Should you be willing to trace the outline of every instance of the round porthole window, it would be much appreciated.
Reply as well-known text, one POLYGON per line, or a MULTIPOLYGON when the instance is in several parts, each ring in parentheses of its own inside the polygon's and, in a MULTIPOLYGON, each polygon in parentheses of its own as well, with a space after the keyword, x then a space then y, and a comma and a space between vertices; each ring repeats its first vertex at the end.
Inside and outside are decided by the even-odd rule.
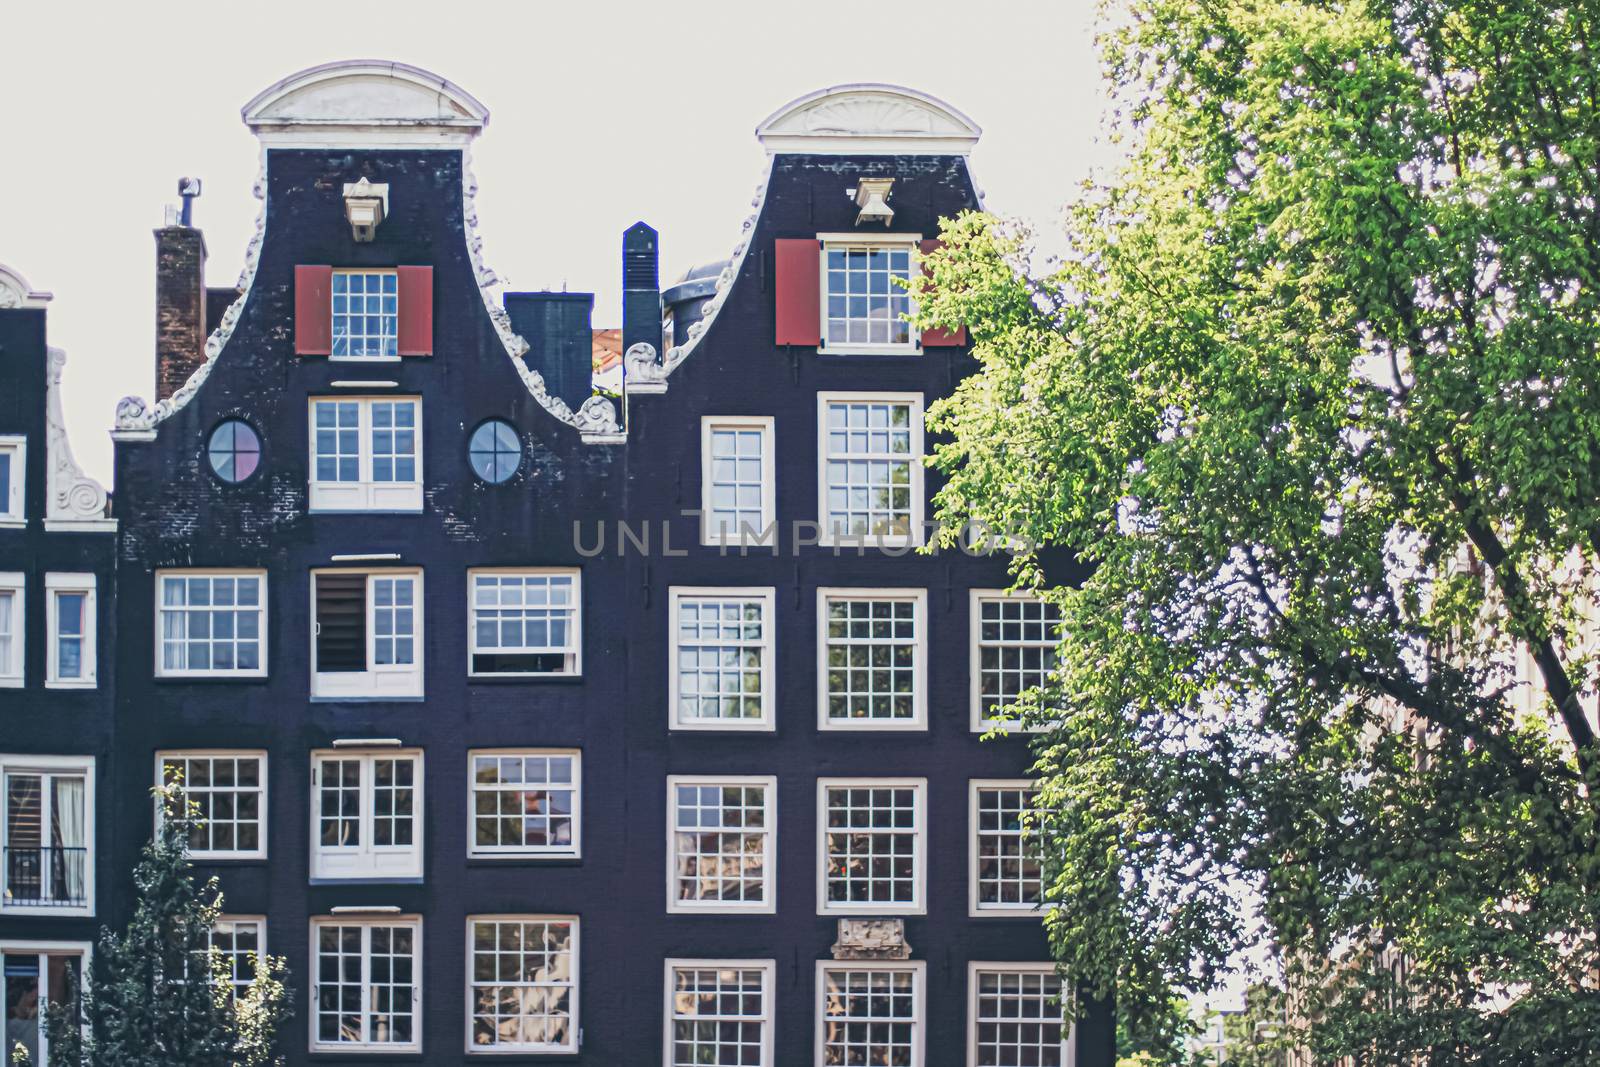
POLYGON ((472 467, 480 479, 491 484, 503 483, 516 473, 522 460, 521 443, 514 427, 502 420, 494 419, 483 423, 473 432, 469 445, 469 456, 472 467))
POLYGON ((212 469, 219 478, 230 483, 239 483, 249 478, 260 466, 261 442, 253 428, 241 420, 231 419, 221 423, 212 431, 208 445, 208 457, 212 469))

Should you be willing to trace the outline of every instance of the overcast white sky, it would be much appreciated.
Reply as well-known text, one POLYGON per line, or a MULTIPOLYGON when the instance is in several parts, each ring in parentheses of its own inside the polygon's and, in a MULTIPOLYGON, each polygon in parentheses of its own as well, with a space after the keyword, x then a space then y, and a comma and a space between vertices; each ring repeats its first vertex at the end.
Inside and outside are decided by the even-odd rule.
POLYGON ((985 131, 971 162, 991 209, 1053 231, 1062 206, 1091 167, 1107 160, 1095 141, 1104 99, 1091 42, 1095 0, 1012 2, 809 0, 803 3, 510 3, 391 0, 368 5, 276 0, 269 4, 13 4, 0 42, 0 259, 55 296, 49 315, 50 343, 66 348, 65 400, 75 453, 89 473, 110 484, 109 426, 118 397, 153 393, 154 238, 181 175, 204 179, 195 219, 207 236, 209 284, 233 284, 260 205, 251 194, 259 155, 238 111, 256 92, 293 71, 340 58, 371 57, 409 62, 451 79, 489 106, 493 118, 473 151, 486 260, 512 289, 566 288, 596 292, 596 327, 619 324, 620 231, 639 218, 662 231, 663 279, 731 251, 765 161, 752 130, 771 110, 812 89, 848 81, 888 81, 923 89, 967 112, 985 131))

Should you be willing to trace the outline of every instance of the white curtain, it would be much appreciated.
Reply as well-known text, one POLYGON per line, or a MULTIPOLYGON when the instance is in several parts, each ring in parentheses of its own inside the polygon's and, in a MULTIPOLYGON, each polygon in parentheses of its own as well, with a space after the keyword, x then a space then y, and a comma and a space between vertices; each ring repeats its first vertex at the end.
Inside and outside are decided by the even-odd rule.
MULTIPOLYGON (((52 779, 52 836, 54 845, 65 850, 82 849, 86 842, 85 805, 85 780, 77 777, 57 777, 52 779)), ((62 856, 60 869, 64 872, 65 885, 52 888, 67 899, 80 900, 85 898, 87 862, 86 855, 68 850, 62 856)))

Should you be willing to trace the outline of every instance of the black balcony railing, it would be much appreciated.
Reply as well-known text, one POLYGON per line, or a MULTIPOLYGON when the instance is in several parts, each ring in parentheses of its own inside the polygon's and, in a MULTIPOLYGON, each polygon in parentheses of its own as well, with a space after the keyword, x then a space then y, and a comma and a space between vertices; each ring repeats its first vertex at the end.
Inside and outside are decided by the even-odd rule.
POLYGON ((82 847, 68 848, 42 848, 8 847, 4 851, 5 878, 3 902, 6 907, 60 907, 83 906, 87 904, 87 849, 82 847))

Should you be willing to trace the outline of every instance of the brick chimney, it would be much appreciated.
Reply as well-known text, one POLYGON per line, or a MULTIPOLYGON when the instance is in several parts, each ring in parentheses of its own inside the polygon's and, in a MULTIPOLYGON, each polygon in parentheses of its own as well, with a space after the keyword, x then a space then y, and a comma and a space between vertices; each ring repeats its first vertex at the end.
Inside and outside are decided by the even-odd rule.
POLYGON ((155 230, 157 254, 156 309, 157 399, 164 399, 176 392, 204 360, 204 346, 207 335, 206 292, 204 277, 206 249, 201 230, 175 223, 155 230))

